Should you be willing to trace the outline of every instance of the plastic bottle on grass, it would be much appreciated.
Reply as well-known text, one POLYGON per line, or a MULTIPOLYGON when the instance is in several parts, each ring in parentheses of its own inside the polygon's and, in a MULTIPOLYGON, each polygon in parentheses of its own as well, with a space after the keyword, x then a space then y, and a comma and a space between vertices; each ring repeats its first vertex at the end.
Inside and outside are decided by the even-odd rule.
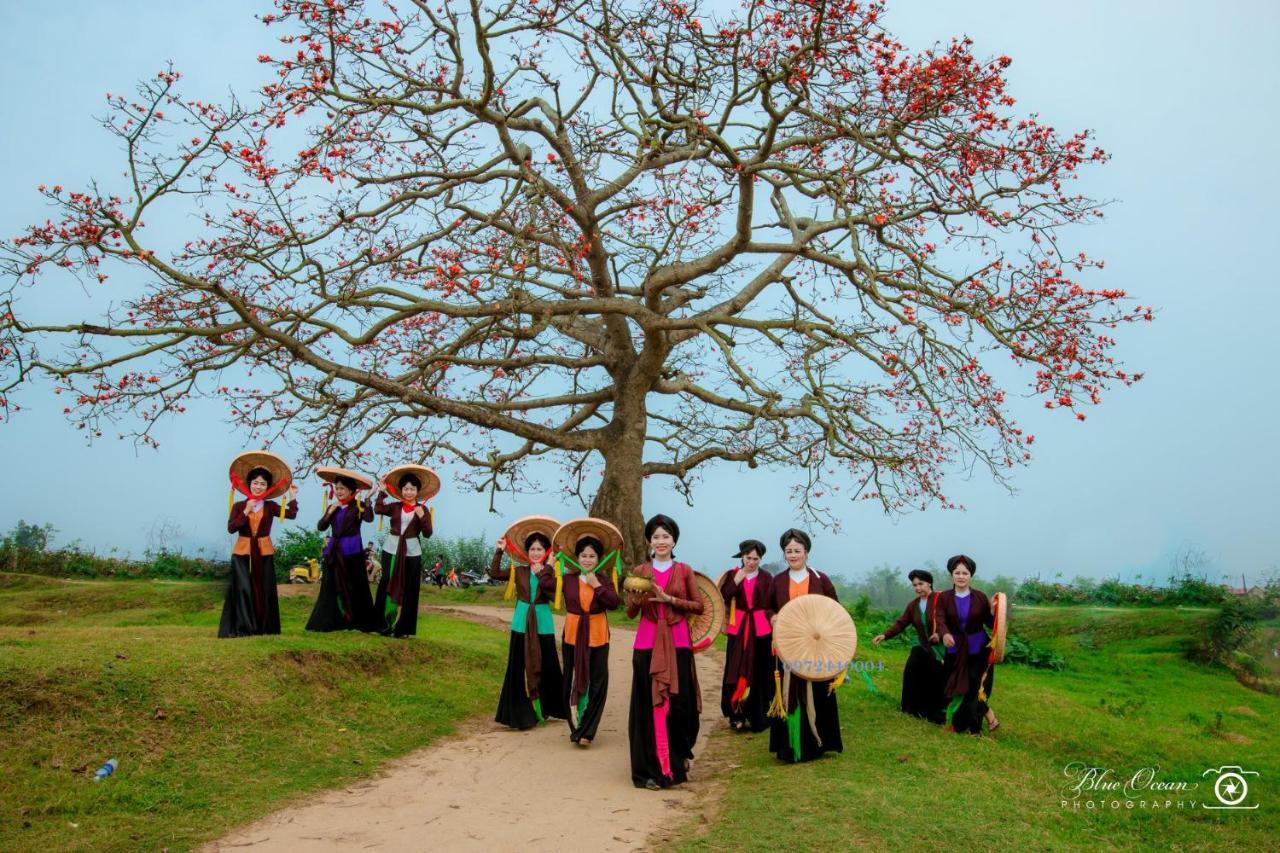
POLYGON ((113 774, 118 765, 117 759, 111 758, 95 773, 94 781, 99 783, 113 774))

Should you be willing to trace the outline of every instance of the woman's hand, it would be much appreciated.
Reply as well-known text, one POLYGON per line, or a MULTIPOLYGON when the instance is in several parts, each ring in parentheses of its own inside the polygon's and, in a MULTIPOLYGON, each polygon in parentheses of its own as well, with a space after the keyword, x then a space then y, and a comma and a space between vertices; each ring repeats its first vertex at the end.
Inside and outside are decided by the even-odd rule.
POLYGON ((598 589, 601 585, 600 581, 595 573, 584 573, 583 578, 588 585, 594 589, 598 589))
POLYGON ((948 648, 954 648, 956 644, 954 637, 949 633, 945 633, 942 638, 944 645, 948 648))
POLYGON ((423 518, 425 513, 425 509, 422 505, 418 505, 415 509, 415 514, 419 519, 423 518))
POLYGON ((250 513, 260 511, 263 507, 264 501, 257 499, 251 499, 246 503, 245 512, 250 513))
POLYGON ((740 584, 744 581, 746 574, 745 569, 740 567, 736 572, 734 576, 734 580, 736 584, 740 584))
POLYGON ((873 638, 873 644, 878 645, 885 640, 885 634, 879 634, 873 638))
POLYGON ((661 588, 655 585, 652 590, 652 596, 657 602, 665 604, 672 602, 674 599, 661 588))
POLYGON ((497 550, 504 550, 505 546, 505 536, 500 536, 496 541, 495 546, 497 550))
POLYGON ((296 485, 291 485, 288 491, 288 498, 291 500, 295 500, 299 492, 299 487, 295 484, 296 485))

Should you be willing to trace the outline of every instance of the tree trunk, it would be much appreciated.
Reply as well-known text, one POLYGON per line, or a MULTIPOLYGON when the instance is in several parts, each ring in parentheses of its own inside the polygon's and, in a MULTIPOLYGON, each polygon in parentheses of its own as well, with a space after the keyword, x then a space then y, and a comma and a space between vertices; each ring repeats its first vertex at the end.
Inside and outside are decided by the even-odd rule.
POLYGON ((643 532, 642 495, 643 473, 642 463, 643 443, 643 429, 640 430, 641 441, 610 442, 601 452, 606 463, 600 486, 591 504, 590 515, 612 522, 621 531, 624 538, 622 566, 624 573, 647 559, 647 545, 643 532))

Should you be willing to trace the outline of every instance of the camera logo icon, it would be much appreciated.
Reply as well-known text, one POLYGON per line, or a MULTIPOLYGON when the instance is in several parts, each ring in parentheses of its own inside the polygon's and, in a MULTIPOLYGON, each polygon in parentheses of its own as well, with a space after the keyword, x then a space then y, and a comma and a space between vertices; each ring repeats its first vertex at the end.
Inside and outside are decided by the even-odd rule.
POLYGON ((1215 776, 1212 786, 1214 795, 1219 804, 1214 806, 1206 802, 1201 804, 1207 809, 1222 809, 1241 810, 1258 809, 1259 803, 1248 804, 1249 786, 1246 777, 1259 777, 1259 772, 1244 769, 1238 766, 1221 766, 1223 767, 1206 769, 1201 778, 1211 775, 1215 776))

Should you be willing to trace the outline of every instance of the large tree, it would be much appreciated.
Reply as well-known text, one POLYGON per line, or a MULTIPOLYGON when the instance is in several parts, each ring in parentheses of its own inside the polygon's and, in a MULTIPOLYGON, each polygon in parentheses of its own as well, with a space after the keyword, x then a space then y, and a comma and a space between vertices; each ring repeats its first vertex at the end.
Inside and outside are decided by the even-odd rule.
POLYGON ((141 84, 135 97, 111 96, 107 127, 123 142, 126 179, 117 188, 41 189, 60 213, 2 247, 8 275, 0 393, 41 372, 56 377, 70 417, 95 434, 122 417, 147 441, 154 423, 196 394, 226 397, 232 417, 269 443, 288 433, 313 461, 460 458, 477 488, 521 488, 529 460, 548 455, 564 464, 565 483, 639 544, 642 479, 667 474, 686 490, 699 465, 715 461, 796 469, 798 508, 821 515, 833 491, 897 506, 945 503, 941 475, 954 464, 984 464, 998 478, 1027 458, 1032 439, 1013 422, 999 378, 1028 382, 1049 409, 1097 403, 1107 385, 1135 381, 1112 357, 1116 326, 1151 315, 1116 289, 1089 288, 1076 279, 1102 264, 1059 243, 1062 227, 1100 215, 1098 204, 1072 189, 1079 168, 1107 159, 1085 133, 1065 135, 1014 108, 1004 77, 1009 58, 977 59, 967 38, 912 54, 882 28, 882 4, 828 0, 745 0, 738 6, 647 0, 546 0, 376 3, 286 1, 262 22, 283 31, 281 52, 258 60, 275 72, 255 103, 212 104, 181 97, 175 70, 141 84), (27 321, 13 296, 49 267, 72 271, 115 300, 109 311, 56 323, 27 321), (143 221, 189 216, 199 212, 184 246, 153 243, 143 221))

